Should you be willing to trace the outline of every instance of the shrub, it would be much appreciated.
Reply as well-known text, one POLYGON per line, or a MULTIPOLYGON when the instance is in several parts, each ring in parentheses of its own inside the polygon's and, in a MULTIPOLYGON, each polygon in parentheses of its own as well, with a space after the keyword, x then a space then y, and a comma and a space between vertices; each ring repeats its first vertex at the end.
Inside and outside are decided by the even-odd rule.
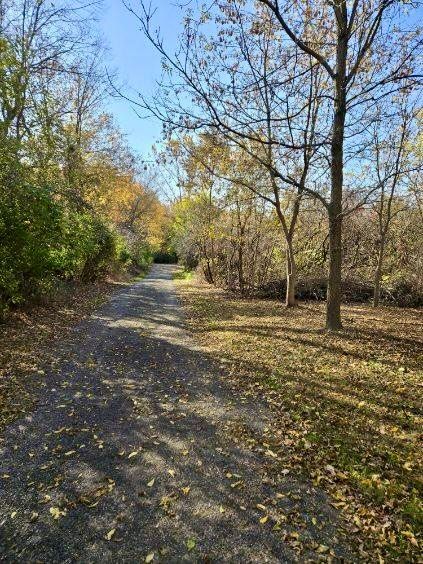
MULTIPOLYGON (((381 301, 385 304, 403 307, 421 307, 423 304, 423 295, 419 289, 410 282, 399 281, 390 287, 383 287, 381 291, 381 301)), ((342 282, 342 298, 345 303, 370 303, 373 297, 373 285, 367 282, 358 280, 349 279, 342 282)), ((324 278, 307 278, 298 282, 296 295, 299 300, 321 301, 326 299, 327 287, 327 280, 324 278)), ((257 297, 268 299, 279 299, 283 301, 285 298, 286 286, 286 279, 278 279, 262 285, 253 292, 257 297)))
POLYGON ((153 254, 150 249, 148 245, 142 244, 138 244, 134 246, 132 254, 132 259, 134 266, 142 270, 147 270, 153 262, 153 254))
POLYGON ((45 278, 45 274, 54 271, 56 267, 54 254, 57 250, 55 241, 60 239, 61 208, 50 196, 47 190, 23 185, 8 192, 2 191, 0 205, 0 237, 2 244, 0 251, 0 300, 5 304, 14 304, 19 303, 36 292, 38 282, 45 278))
POLYGON ((40 294, 44 294, 56 279, 91 281, 103 275, 115 264, 126 266, 130 261, 129 252, 123 239, 116 235, 102 220, 87 209, 82 210, 78 209, 64 198, 59 199, 49 187, 19 185, 10 190, 0 188, 0 239, 2 243, 0 250, 0 316, 11 306, 22 303, 40 294))

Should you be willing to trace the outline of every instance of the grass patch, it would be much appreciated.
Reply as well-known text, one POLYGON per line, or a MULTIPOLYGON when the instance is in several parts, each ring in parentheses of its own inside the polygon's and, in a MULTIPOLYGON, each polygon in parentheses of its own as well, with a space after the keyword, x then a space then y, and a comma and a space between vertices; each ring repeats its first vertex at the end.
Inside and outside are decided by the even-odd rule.
POLYGON ((175 280, 186 281, 190 281, 193 279, 194 275, 194 271, 191 270, 181 269, 173 273, 173 279, 175 280))
POLYGON ((385 559, 414 561, 417 557, 422 507, 421 458, 423 317, 421 311, 383 307, 377 310, 360 304, 342 308, 346 329, 338 334, 329 334, 321 330, 324 324, 324 304, 304 304, 294 309, 285 309, 280 302, 240 299, 208 286, 189 283, 179 285, 191 328, 205 347, 226 362, 234 386, 266 399, 274 414, 273 426, 268 432, 268 442, 276 448, 282 465, 304 473, 332 494, 336 506, 350 523, 352 532, 362 546, 363 557, 377 562, 376 553, 385 559))

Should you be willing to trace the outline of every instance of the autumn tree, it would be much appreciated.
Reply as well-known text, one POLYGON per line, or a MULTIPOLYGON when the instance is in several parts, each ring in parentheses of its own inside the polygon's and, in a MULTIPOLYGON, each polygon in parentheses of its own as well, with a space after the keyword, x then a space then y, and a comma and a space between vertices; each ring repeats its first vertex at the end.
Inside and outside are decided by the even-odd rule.
MULTIPOLYGON (((405 181, 413 166, 408 157, 407 147, 415 136, 416 114, 415 103, 410 106, 407 94, 402 94, 397 100, 393 100, 386 109, 388 114, 381 117, 382 123, 375 124, 373 135, 374 166, 375 180, 377 186, 376 199, 373 208, 377 218, 377 241, 376 250, 377 254, 374 278, 374 287, 373 306, 377 307, 380 301, 381 283, 387 241, 393 221, 408 209, 408 205, 405 200, 405 181)), ((422 164, 415 163, 420 169, 422 164)))
POLYGON ((330 331, 342 328, 341 317, 342 232, 345 153, 353 144, 363 143, 366 121, 373 118, 375 104, 386 96, 404 87, 404 81, 409 80, 408 86, 415 84, 419 77, 414 71, 415 57, 421 45, 420 33, 407 16, 407 7, 397 0, 358 0, 348 3, 343 0, 289 4, 278 0, 259 0, 259 3, 267 7, 288 39, 325 71, 332 86, 331 98, 333 110, 332 118, 328 123, 328 134, 331 138, 330 165, 331 186, 329 200, 325 203, 328 213, 330 250, 326 326, 330 331), (314 37, 310 37, 309 29, 315 29, 314 37))
POLYGON ((297 279, 294 244, 295 228, 303 196, 306 192, 315 194, 311 178, 312 163, 321 159, 318 149, 324 141, 320 136, 317 125, 325 86, 322 82, 322 73, 308 61, 299 61, 297 47, 287 48, 263 9, 250 13, 236 4, 220 3, 216 13, 204 12, 196 19, 190 15, 186 18, 180 52, 174 57, 167 54, 159 35, 155 35, 151 27, 152 12, 143 6, 139 15, 127 4, 128 8, 140 19, 145 33, 163 57, 168 82, 153 101, 144 100, 140 103, 163 122, 169 135, 175 132, 205 130, 215 139, 222 138, 231 150, 244 153, 246 159, 262 170, 260 181, 250 184, 244 174, 221 174, 221 178, 248 189, 274 208, 286 243, 287 306, 295 305, 295 294, 297 279), (203 29, 212 20, 219 30, 217 41, 203 33, 203 29), (177 83, 181 78, 191 93, 194 105, 186 105, 186 91, 177 83))
POLYGON ((92 34, 87 30, 87 21, 93 17, 93 11, 99 2, 86 3, 81 0, 72 1, 62 0, 56 3, 52 3, 46 0, 15 0, 5 4, 0 12, 3 48, 8 50, 9 63, 7 72, 10 86, 4 94, 1 101, 2 127, 7 133, 11 130, 17 139, 21 139, 34 124, 31 120, 38 93, 42 90, 41 84, 58 75, 65 76, 71 66, 72 56, 88 48, 93 42, 92 34))
POLYGON ((104 75, 104 47, 97 37, 95 17, 101 2, 76 0, 9 0, 0 4, 0 237, 0 316, 9 308, 53 287, 59 279, 90 281, 114 269, 125 268, 137 264, 145 267, 152 258, 153 249, 160 245, 162 220, 166 211, 155 193, 144 185, 136 164, 137 158, 128 148, 124 137, 105 110, 107 98, 107 84, 104 75))
POLYGON ((287 186, 317 197, 327 211, 329 226, 329 264, 326 326, 330 330, 341 329, 342 222, 347 210, 344 202, 345 166, 351 164, 368 142, 369 125, 374 120, 377 101, 401 88, 406 80, 410 87, 419 80, 414 71, 415 59, 420 43, 419 34, 405 14, 401 3, 393 0, 355 1, 350 5, 342 1, 295 3, 262 0, 253 4, 235 0, 219 2, 197 14, 188 9, 183 36, 176 54, 167 52, 161 34, 152 27, 154 11, 142 2, 139 13, 128 2, 124 3, 138 18, 146 35, 163 58, 164 72, 162 87, 154 101, 144 99, 140 104, 165 123, 168 131, 209 129, 223 135, 232 143, 251 153, 268 171, 273 192, 287 186), (308 155, 306 165, 296 174, 284 165, 291 160, 300 164, 302 151, 308 155), (314 77, 318 76, 319 88, 309 92, 314 77), (306 183, 301 180, 304 169, 313 175, 306 183), (315 123, 306 116, 314 115, 319 107, 315 123))

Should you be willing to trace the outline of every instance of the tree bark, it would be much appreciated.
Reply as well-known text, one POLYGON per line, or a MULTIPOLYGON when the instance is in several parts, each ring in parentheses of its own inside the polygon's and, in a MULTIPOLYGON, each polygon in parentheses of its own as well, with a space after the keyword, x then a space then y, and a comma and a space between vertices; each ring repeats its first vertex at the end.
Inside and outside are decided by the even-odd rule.
POLYGON ((385 242, 383 238, 380 243, 378 255, 376 268, 374 278, 373 307, 378 308, 380 301, 380 295, 381 283, 382 271, 384 252, 385 242))
POLYGON ((293 307, 297 305, 296 297, 297 277, 297 272, 295 258, 293 251, 292 245, 292 241, 287 241, 286 267, 287 271, 286 288, 286 307, 293 307))
POLYGON ((243 242, 242 240, 238 242, 238 278, 239 290, 241 295, 244 295, 245 291, 244 280, 244 274, 243 265, 244 261, 243 250, 243 242))
POLYGON ((340 209, 334 206, 329 209, 329 267, 327 297, 326 318, 326 329, 330 331, 334 331, 342 329, 341 314, 341 282, 342 260, 342 252, 341 248, 342 242, 342 217, 340 214, 340 209), (337 210, 333 212, 334 207, 337 210))
POLYGON ((333 126, 331 145, 331 194, 329 208, 329 264, 326 319, 326 330, 335 331, 342 329, 341 312, 341 284, 342 262, 342 207, 343 185, 344 147, 346 108, 346 66, 348 42, 345 20, 344 25, 340 25, 338 29, 337 48, 337 72, 335 78, 335 102, 333 126))
POLYGON ((204 272, 206 280, 209 284, 214 284, 214 279, 212 270, 210 265, 210 261, 207 257, 206 262, 206 269, 204 269, 204 272))

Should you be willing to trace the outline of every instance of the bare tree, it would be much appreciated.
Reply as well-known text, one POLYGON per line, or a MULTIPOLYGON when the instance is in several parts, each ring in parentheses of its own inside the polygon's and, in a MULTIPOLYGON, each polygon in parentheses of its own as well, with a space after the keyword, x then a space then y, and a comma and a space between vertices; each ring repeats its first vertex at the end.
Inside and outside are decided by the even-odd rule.
POLYGON ((322 73, 311 59, 300 60, 297 45, 288 49, 275 33, 272 19, 263 9, 256 12, 244 11, 238 4, 221 2, 214 21, 221 27, 218 43, 204 36, 202 30, 205 14, 197 20, 188 16, 178 52, 173 56, 166 51, 159 33, 155 33, 151 26, 154 12, 141 3, 141 12, 137 13, 129 4, 124 3, 139 20, 147 37, 164 58, 165 78, 154 100, 141 99, 137 104, 162 121, 169 136, 178 131, 196 131, 206 130, 216 137, 224 138, 231 147, 242 152, 263 171, 261 184, 250 185, 242 175, 226 175, 226 179, 250 190, 274 208, 286 242, 287 270, 287 286, 286 305, 295 305, 296 273, 294 242, 295 228, 302 198, 306 192, 321 197, 307 181, 314 161, 322 158, 317 150, 326 142, 321 137, 317 127, 325 87, 322 83, 322 73), (187 88, 192 100, 187 103, 187 88), (289 192, 290 198, 283 198, 289 192))
POLYGON ((36 123, 30 123, 34 113, 33 103, 41 89, 40 82, 51 80, 55 76, 69 72, 74 58, 85 49, 91 47, 93 39, 86 26, 102 0, 94 0, 90 2, 63 0, 53 3, 47 0, 11 0, 1 4, 0 11, 2 35, 10 49, 13 61, 12 66, 14 74, 13 88, 1 101, 2 127, 7 135, 11 129, 17 139, 21 140, 36 123))
POLYGON ((357 111, 364 117, 377 101, 398 88, 398 82, 403 82, 407 76, 412 83, 420 78, 413 70, 414 57, 422 42, 419 30, 411 32, 411 22, 407 22, 408 27, 402 28, 400 20, 402 3, 396 0, 358 0, 348 3, 343 0, 313 2, 305 6, 275 0, 258 0, 267 7, 287 36, 297 47, 324 69, 332 86, 333 117, 331 121, 331 144, 330 161, 331 183, 330 197, 326 204, 329 220, 329 234, 330 250, 326 326, 328 330, 339 330, 342 326, 340 309, 341 299, 343 196, 344 183, 345 145, 346 136, 359 138, 359 131, 351 131, 358 122, 357 111), (310 26, 315 28, 314 37, 309 34, 310 26))
MULTIPOLYGON (((179 129, 194 131, 205 129, 217 132, 255 158, 270 174, 271 192, 259 193, 274 205, 277 201, 273 191, 289 187, 318 198, 327 211, 329 224, 329 264, 326 326, 328 330, 341 329, 342 222, 345 214, 350 212, 344 205, 344 174, 346 163, 352 164, 369 142, 369 129, 378 101, 398 89, 407 80, 409 85, 417 84, 420 78, 414 71, 416 53, 422 44, 419 33, 401 12, 401 2, 394 0, 355 0, 349 4, 341 0, 330 1, 318 0, 305 4, 263 0, 254 5, 237 0, 222 0, 201 12, 198 19, 188 10, 183 37, 177 52, 172 54, 166 50, 159 31, 152 28, 154 11, 141 1, 138 13, 129 2, 123 2, 140 22, 145 34, 163 58, 164 76, 159 93, 153 102, 142 97, 139 104, 165 123, 168 134, 179 129), (308 181, 304 182, 285 167, 288 155, 299 163, 299 155, 307 146, 313 162, 306 165, 308 181), (312 99, 319 107, 319 117, 309 130, 307 140, 301 138, 312 99), (325 80, 319 79, 320 90, 308 98, 298 85, 307 86, 321 71, 325 80), (216 32, 207 27, 212 18, 216 32), (326 174, 330 177, 327 191, 326 174)), ((294 279, 296 270, 288 267, 288 274, 294 279)))
POLYGON ((409 162, 407 147, 414 137, 417 113, 415 103, 410 108, 407 94, 402 94, 399 99, 391 101, 389 115, 384 116, 382 125, 375 124, 373 135, 373 147, 375 162, 376 181, 378 189, 376 193, 376 201, 373 208, 377 217, 377 256, 374 277, 374 287, 373 306, 378 307, 380 301, 381 283, 386 246, 392 222, 400 214, 408 209, 404 204, 404 199, 398 198, 402 186, 404 191, 404 182, 413 165, 409 162))

